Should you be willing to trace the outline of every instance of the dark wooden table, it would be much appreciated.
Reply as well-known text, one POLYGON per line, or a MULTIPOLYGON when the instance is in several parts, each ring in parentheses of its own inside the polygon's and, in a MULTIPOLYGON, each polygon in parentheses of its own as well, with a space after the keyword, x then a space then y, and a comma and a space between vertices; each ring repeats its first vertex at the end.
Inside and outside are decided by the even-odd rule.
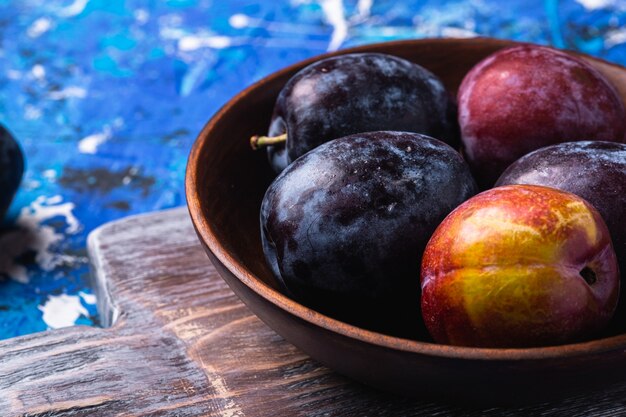
POLYGON ((89 248, 99 300, 100 312, 108 328, 73 327, 0 341, 0 416, 214 416, 225 417, 258 416, 536 416, 626 416, 626 383, 592 395, 573 397, 554 402, 514 408, 470 408, 448 404, 431 402, 426 399, 410 399, 379 392, 346 379, 313 360, 285 341, 252 314, 236 297, 216 273, 198 243, 185 208, 123 219, 101 227, 90 236, 89 248))

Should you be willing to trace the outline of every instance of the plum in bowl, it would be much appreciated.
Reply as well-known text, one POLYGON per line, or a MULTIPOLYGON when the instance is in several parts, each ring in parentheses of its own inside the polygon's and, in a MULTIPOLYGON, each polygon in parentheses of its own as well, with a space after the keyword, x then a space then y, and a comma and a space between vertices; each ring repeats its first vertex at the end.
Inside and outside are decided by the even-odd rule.
MULTIPOLYGON (((289 78, 299 70, 321 58, 316 57, 274 73, 248 88, 229 101, 204 127, 191 151, 186 174, 186 189, 189 211, 200 241, 221 276, 248 307, 264 322, 287 340, 315 359, 340 373, 368 385, 396 393, 427 398, 442 398, 486 404, 520 402, 550 398, 602 387, 623 379, 626 364, 626 324, 615 334, 583 343, 518 349, 472 348, 436 344, 427 335, 403 338, 364 329, 322 314, 297 302, 282 292, 263 256, 260 234, 259 212, 263 196, 275 175, 269 165, 265 154, 250 150, 248 139, 252 136, 267 129, 276 97, 289 78)), ((346 49, 323 57, 356 52, 375 52, 395 55, 423 66, 438 76, 452 93, 456 92, 464 76, 474 65, 493 52, 516 44, 510 41, 476 38, 472 39, 434 39, 391 42, 346 49)), ((626 100, 626 69, 597 59, 582 57, 614 83, 622 100, 626 100)))

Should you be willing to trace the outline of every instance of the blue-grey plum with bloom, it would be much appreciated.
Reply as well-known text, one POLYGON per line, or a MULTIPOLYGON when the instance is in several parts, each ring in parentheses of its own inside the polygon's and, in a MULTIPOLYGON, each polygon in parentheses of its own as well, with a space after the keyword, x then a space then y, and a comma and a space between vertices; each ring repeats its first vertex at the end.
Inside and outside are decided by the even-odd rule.
POLYGON ((267 260, 277 278, 292 296, 324 312, 350 311, 353 317, 385 317, 400 304, 419 317, 419 271, 422 253, 431 234, 448 213, 477 192, 477 187, 466 164, 458 152, 441 141, 417 133, 380 131, 348 136, 325 143, 299 158, 285 169, 269 187, 264 197, 260 214, 263 249, 267 260))
POLYGON ((300 156, 323 143, 340 137, 363 132, 386 130, 417 132, 437 138, 455 147, 460 145, 455 98, 448 93, 442 81, 429 71, 419 65, 392 55, 376 53, 354 53, 324 59, 307 66, 292 77, 281 91, 276 101, 268 135, 272 137, 287 134, 285 142, 268 147, 268 155, 274 171, 279 172, 300 156))

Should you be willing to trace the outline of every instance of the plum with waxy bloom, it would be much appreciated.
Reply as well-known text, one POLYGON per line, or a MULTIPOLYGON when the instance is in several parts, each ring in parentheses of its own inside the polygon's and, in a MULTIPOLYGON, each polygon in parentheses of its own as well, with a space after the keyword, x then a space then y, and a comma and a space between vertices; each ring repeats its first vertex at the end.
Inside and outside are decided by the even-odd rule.
POLYGON ((396 56, 378 53, 352 53, 319 60, 304 68, 292 77, 283 88, 277 98, 267 137, 254 136, 251 140, 253 147, 267 145, 268 156, 272 167, 278 173, 303 154, 330 140, 357 133, 377 131, 403 131, 421 133, 441 140, 456 148, 459 143, 456 104, 440 79, 421 66, 396 56))
POLYGON ((619 291, 619 276, 616 257, 606 225, 597 210, 583 199, 573 194, 546 187, 529 185, 510 185, 488 190, 463 203, 442 222, 427 245, 423 258, 421 279, 422 295, 421 305, 425 324, 435 341, 447 344, 486 347, 521 347, 553 345, 583 340, 594 336, 606 326, 615 310, 619 291))
POLYGON ((441 141, 417 133, 381 131, 347 136, 322 144, 299 158, 285 169, 268 188, 261 206, 261 236, 265 257, 274 274, 287 292, 306 305, 331 316, 362 326, 400 335, 413 331, 414 326, 404 325, 411 318, 420 321, 414 307, 419 301, 419 282, 415 279, 419 274, 420 257, 432 232, 450 211, 476 193, 476 186, 467 166, 459 153, 441 141))

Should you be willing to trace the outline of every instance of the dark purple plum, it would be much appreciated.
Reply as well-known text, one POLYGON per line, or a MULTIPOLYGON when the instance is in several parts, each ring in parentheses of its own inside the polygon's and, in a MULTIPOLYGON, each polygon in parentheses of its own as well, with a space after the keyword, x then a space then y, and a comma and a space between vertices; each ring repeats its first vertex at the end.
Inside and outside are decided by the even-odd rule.
POLYGON ((422 133, 439 139, 455 147, 460 145, 459 130, 456 118, 456 104, 439 79, 429 71, 418 65, 394 56, 376 53, 360 53, 337 56, 318 61, 301 70, 291 78, 280 92, 275 105, 268 136, 275 137, 286 134, 286 143, 279 143, 268 147, 268 155, 272 166, 276 172, 282 171, 289 163, 310 150, 330 140, 349 135, 368 131, 391 130, 422 133))
POLYGON ((7 211, 18 188, 21 181, 24 169, 24 161, 22 152, 17 142, 10 133, 4 126, 0 125, 0 220, 2 220, 7 211))
POLYGON ((569 142, 542 148, 526 155, 509 166, 498 180, 496 186, 512 184, 530 184, 547 186, 570 192, 584 198, 598 210, 608 227, 618 259, 622 280, 621 300, 616 315, 621 320, 626 319, 626 144, 601 141, 584 141, 580 142, 569 142))
POLYGON ((260 216, 263 248, 267 260, 277 278, 292 296, 305 304, 338 318, 392 333, 408 329, 401 320, 398 311, 402 309, 419 321, 419 272, 422 253, 432 233, 445 216, 461 203, 476 193, 477 187, 465 163, 459 153, 441 141, 417 133, 380 131, 348 136, 325 143, 299 158, 286 168, 269 187, 263 199, 260 216))

